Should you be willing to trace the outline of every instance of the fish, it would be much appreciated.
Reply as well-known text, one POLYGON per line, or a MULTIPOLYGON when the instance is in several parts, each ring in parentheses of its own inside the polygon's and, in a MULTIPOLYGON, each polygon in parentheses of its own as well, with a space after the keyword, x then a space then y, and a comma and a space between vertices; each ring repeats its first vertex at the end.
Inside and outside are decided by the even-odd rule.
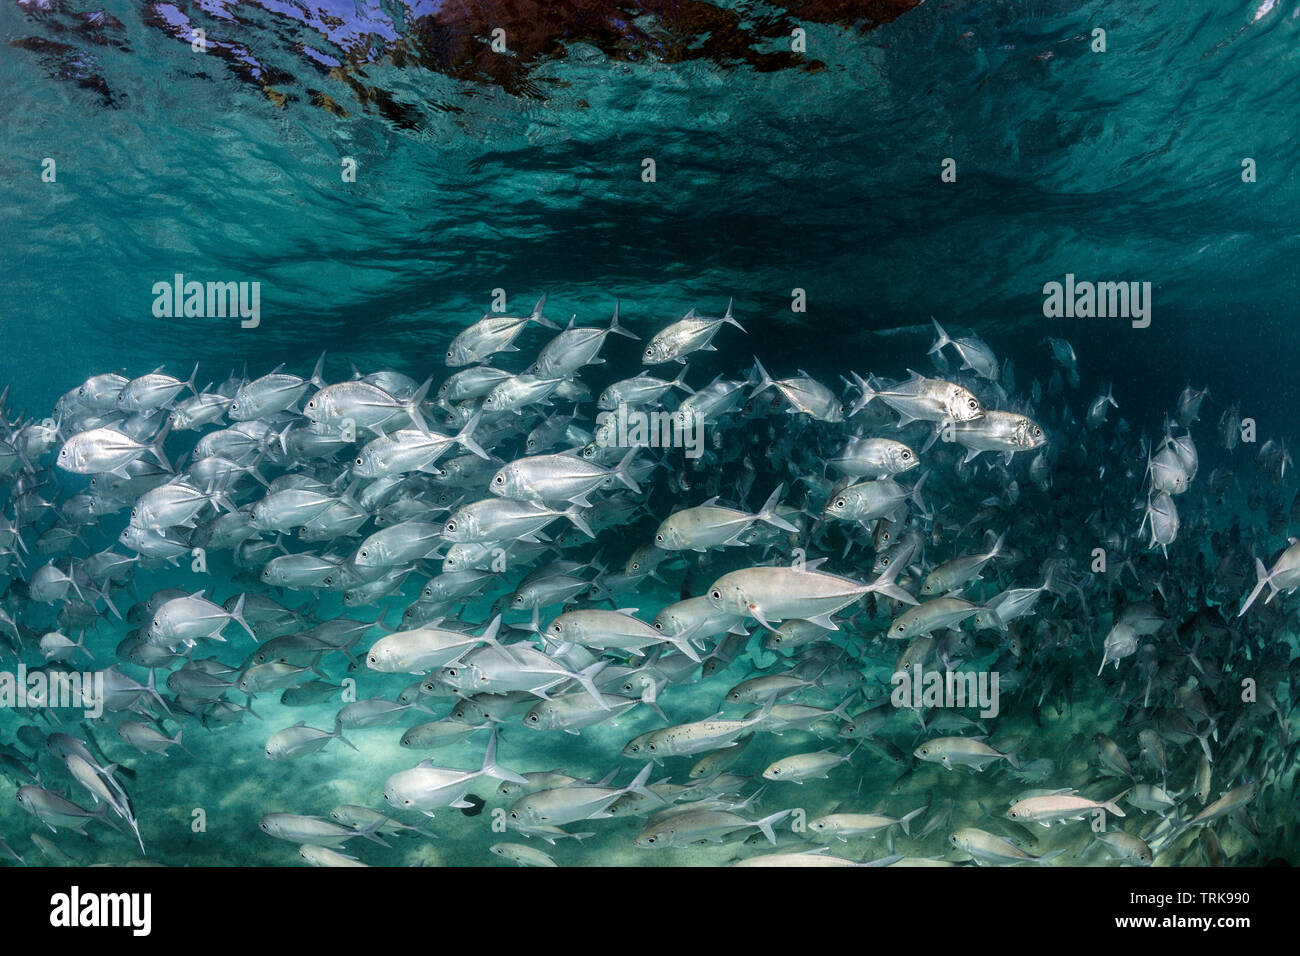
POLYGON ((643 365, 656 365, 674 361, 685 364, 686 356, 698 351, 717 351, 711 343, 724 323, 745 331, 744 327, 732 315, 733 302, 729 301, 724 315, 720 319, 697 316, 694 309, 689 310, 683 318, 662 329, 652 337, 642 354, 641 360, 643 365))
POLYGON ((1083 819, 1087 815, 1099 810, 1105 811, 1119 817, 1126 816, 1117 803, 1130 791, 1126 791, 1108 800, 1095 801, 1070 791, 1032 797, 1016 802, 1006 813, 1007 818, 1014 821, 1035 822, 1049 828, 1052 822, 1083 819))
POLYGON ((309 373, 284 354, 199 389, 164 369, 94 374, 30 417, 0 408, 0 646, 33 680, 30 702, 44 707, 78 679, 104 707, 50 722, 5 706, 0 724, 0 772, 17 790, 9 820, 24 820, 50 861, 121 862, 143 852, 172 863, 165 815, 171 794, 203 784, 267 837, 240 848, 239 859, 339 867, 420 862, 605 863, 628 849, 675 848, 668 861, 804 866, 1063 864, 1061 845, 1039 848, 1026 826, 1128 814, 1140 823, 1071 842, 1070 863, 1255 863, 1283 850, 1295 667, 1284 636, 1294 629, 1300 559, 1285 433, 1254 435, 1239 411, 1196 388, 1145 407, 1123 380, 1097 381, 1064 338, 1040 352, 998 360, 1004 342, 911 323, 863 369, 859 352, 750 354, 732 312, 626 328, 618 299, 611 319, 550 321, 544 296, 528 315, 491 314, 441 339, 423 336, 399 368, 377 363, 332 377, 323 354, 309 373), (996 673, 1002 707, 984 717, 933 704, 893 707, 886 685, 936 671, 996 673), (635 413, 701 427, 700 442, 619 444, 612 416, 635 413), (801 839, 834 844, 884 834, 885 854, 802 852, 801 839), (933 329, 933 377, 906 369, 919 333, 933 329), (1107 801, 1081 796, 1100 771, 1129 789, 1107 801), (937 769, 966 768, 960 793, 935 795, 937 769), (989 812, 1010 780, 1025 787, 1002 818, 989 812), (794 792, 802 796, 799 815, 759 799, 794 792), (94 837, 47 841, 46 826, 94 837), (268 694, 297 711, 288 727, 268 694), (1238 823, 1260 843, 1229 837, 1238 823))

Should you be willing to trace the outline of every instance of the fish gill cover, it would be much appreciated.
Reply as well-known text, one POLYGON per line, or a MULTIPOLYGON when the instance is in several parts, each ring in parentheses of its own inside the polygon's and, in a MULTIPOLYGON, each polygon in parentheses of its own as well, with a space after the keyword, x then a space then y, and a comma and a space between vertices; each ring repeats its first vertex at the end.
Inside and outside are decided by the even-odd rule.
POLYGON ((735 2, 97 3, 11 0, 0 7, 3 89, 0 482, 0 857, 5 863, 231 865, 893 865, 1250 865, 1294 858, 1299 501, 1294 473, 1297 131, 1300 6, 1091 2, 735 2))

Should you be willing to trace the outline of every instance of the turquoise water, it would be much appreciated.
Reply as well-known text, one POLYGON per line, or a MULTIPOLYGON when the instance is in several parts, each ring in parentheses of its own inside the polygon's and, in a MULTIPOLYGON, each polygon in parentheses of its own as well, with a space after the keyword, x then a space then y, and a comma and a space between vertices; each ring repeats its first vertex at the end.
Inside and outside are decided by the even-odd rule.
MULTIPOLYGON (((1125 788, 1101 768, 1089 741, 1105 732, 1136 762, 1144 712, 1133 657, 1096 678, 1104 638, 1124 605, 1151 600, 1170 622, 1156 637, 1159 706, 1175 707, 1175 688, 1193 681, 1219 723, 1212 793, 1259 781, 1250 823, 1226 817, 1213 827, 1231 864, 1294 858, 1294 600, 1282 595, 1236 619, 1258 556, 1270 568, 1294 531, 1292 467, 1270 470, 1259 451, 1293 441, 1298 178, 1294 105, 1300 6, 1254 0, 1247 6, 1042 2, 897 6, 830 15, 821 4, 557 4, 548 19, 522 5, 467 14, 455 4, 330 6, 11 3, 0 11, 5 96, 0 370, 7 422, 51 417, 59 398, 95 374, 166 371, 201 388, 278 367, 305 377, 325 350, 327 382, 385 369, 441 384, 448 341, 504 299, 520 315, 544 292, 552 321, 604 326, 617 297, 622 322, 645 340, 690 309, 721 316, 729 299, 747 334, 727 326, 690 364, 689 383, 745 378, 756 354, 776 379, 805 371, 852 403, 849 371, 900 380, 909 368, 968 384, 986 405, 1030 413, 1049 433, 1051 488, 1036 485, 1025 452, 1003 473, 987 463, 961 473, 944 443, 925 453, 927 506, 911 516, 931 542, 918 572, 987 547, 983 532, 1005 532, 1017 555, 965 594, 974 601, 1041 582, 1043 562, 1066 557, 1079 587, 1041 605, 1023 630, 1024 656, 968 624, 965 660, 1022 682, 990 729, 994 742, 1028 736, 1024 761, 1053 758, 1047 779, 1018 782, 1006 767, 974 776, 863 748, 822 781, 770 784, 752 815, 799 807, 810 819, 841 806, 896 815, 954 800, 952 823, 893 843, 906 856, 961 860, 946 838, 958 826, 980 826, 1066 863, 1105 863, 1082 822, 1026 834, 995 821, 1024 789, 1069 787, 1105 799, 1125 788), (1210 389, 1192 434, 1201 458, 1167 559, 1143 531, 1145 435, 1156 449, 1182 389, 1210 389), (1043 285, 1066 278, 1151 283, 1151 320, 1044 317, 1043 285), (234 317, 157 317, 155 284, 187 280, 259 283, 260 324, 247 329, 234 317), (954 336, 976 335, 1015 367, 1001 394, 969 372, 931 363, 932 315, 954 336), (1111 587, 1089 571, 1092 546, 1114 531, 1137 572, 1111 587), (1079 387, 1055 389, 1046 336, 1068 339, 1078 356, 1079 387), (1217 423, 1230 404, 1257 424, 1258 440, 1223 448, 1217 423), (1269 690, 1281 714, 1245 707, 1236 688, 1247 675, 1269 690), (1119 404, 1099 430, 1080 423, 1108 382, 1119 404), (482 40, 500 25, 508 52, 495 54, 482 40), (794 28, 806 30, 806 53, 790 51, 794 28), (206 31, 207 52, 191 49, 192 27, 206 31)), ((296 847, 257 832, 262 813, 321 814, 345 802, 383 809, 383 781, 427 756, 398 745, 402 730, 432 716, 346 732, 360 754, 336 743, 296 762, 267 761, 266 738, 301 719, 327 729, 340 702, 288 708, 261 693, 242 723, 209 731, 195 717, 161 725, 194 753, 135 754, 117 738, 118 715, 90 724, 104 757, 135 772, 123 777, 150 859, 173 864, 299 864, 296 847)), ((754 402, 710 425, 748 452, 756 477, 744 495, 745 454, 726 448, 700 470, 668 454, 634 523, 611 517, 596 546, 565 534, 565 557, 619 568, 666 516, 714 495, 752 510, 782 481, 787 504, 818 514, 830 493, 821 464, 851 430, 754 402)), ((437 835, 396 835, 391 849, 354 839, 345 850, 371 863, 501 864, 487 847, 504 839, 543 848, 563 864, 719 864, 772 850, 766 842, 650 851, 632 845, 645 819, 583 821, 555 846, 493 831, 494 780, 482 814, 396 815, 437 835)), ((626 741, 664 723, 643 706, 575 736, 502 724, 499 759, 507 768, 628 781, 641 764, 619 754, 626 741)), ((31 667, 58 608, 28 600, 28 574, 52 557, 61 568, 109 546, 125 524, 125 512, 104 518, 67 550, 8 563, 4 609, 20 624, 22 660, 31 667)), ((694 555, 604 607, 638 607, 643 620, 736 567, 793 560, 788 544, 694 555)), ((163 587, 206 588, 220 600, 267 589, 222 552, 206 573, 143 567, 111 597, 122 612, 163 587)), ((882 636, 894 611, 873 599, 834 637, 874 698, 885 693, 898 648, 882 636)), ((728 690, 774 659, 752 644, 711 678, 668 686, 659 702, 673 723, 712 715, 728 690)), ((336 593, 270 592, 318 621, 343 615, 393 626, 437 567, 427 563, 383 602, 343 608, 336 593)), ((781 756, 843 745, 831 720, 817 733, 757 734, 734 772, 753 777, 781 756)), ((871 580, 871 526, 844 557, 850 533, 833 523, 797 543, 841 575, 871 580)), ((17 747, 48 788, 90 805, 58 759, 14 740, 21 724, 53 730, 43 715, 0 713, 0 742, 17 747)), ((90 838, 43 832, 81 862, 125 863, 141 855, 133 837, 92 822, 90 838)), ((321 666, 332 682, 354 675, 362 697, 396 696, 416 677, 377 675, 332 654, 321 666)), ((1190 818, 1201 745, 1171 740, 1167 783, 1190 818)), ((0 792, 0 837, 32 863, 39 823, 0 792)), ((579 373, 592 392, 639 369, 636 344, 611 338, 606 364, 579 373)), ((86 484, 53 464, 56 445, 31 465, 43 497, 61 506, 86 484)), ((130 629, 99 605, 86 643, 102 668, 130 629)), ((31 546, 56 515, 19 516, 24 485, 8 474, 4 512, 31 546)), ((194 653, 238 668, 254 647, 235 626, 194 653)), ((514 568, 456 616, 477 627, 519 580, 514 568)), ((1197 828, 1160 845, 1156 866, 1201 862, 1197 828)), ((906 756, 921 742, 915 717, 894 713, 880 736, 906 756)), ((486 733, 433 753, 440 767, 477 768, 486 733)), ((498 365, 519 372, 554 333, 532 327, 498 365)), ((883 836, 832 848, 855 859, 886 854, 883 836)), ((852 426, 894 437, 876 402, 852 426)), ((847 695, 836 686, 800 697, 829 710, 847 695)), ((1118 824, 1149 834, 1159 815, 1132 811, 1118 824)), ((680 783, 695 757, 681 757, 654 772, 680 783)), ((166 439, 172 462, 183 460, 197 433, 166 439)), ((781 823, 781 849, 816 845, 781 823)), ((522 431, 570 402, 529 410, 522 431)), ((261 492, 245 479, 234 498, 243 506, 261 492)), ((521 434, 490 450, 515 458, 521 434)), ((291 463, 269 462, 265 477, 296 472, 291 463)), ((897 432, 919 451, 927 432, 897 432)))

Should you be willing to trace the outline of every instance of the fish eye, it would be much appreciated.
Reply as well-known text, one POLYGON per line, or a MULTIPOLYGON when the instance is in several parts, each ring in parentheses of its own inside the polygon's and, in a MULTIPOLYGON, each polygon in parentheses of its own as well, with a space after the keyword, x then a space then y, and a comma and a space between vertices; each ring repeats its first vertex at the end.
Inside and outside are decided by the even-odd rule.
POLYGON ((518 819, 519 815, 517 811, 512 810, 510 815, 512 819, 518 819))
POLYGON ((657 745, 653 743, 648 743, 647 748, 652 751, 653 751, 657 749, 657 745))
POLYGON ((904 460, 909 460, 911 456, 911 452, 905 450, 900 453, 900 457, 904 460))
POLYGON ((834 506, 841 509, 845 507, 847 503, 845 498, 838 498, 834 506))
POLYGON ((660 541, 661 543, 664 539, 664 535, 657 533, 656 536, 656 541, 660 541))
POLYGON ((653 348, 647 348, 645 352, 646 355, 649 356, 653 355, 653 348))
POLYGON ((639 570, 640 566, 639 562, 633 562, 630 568, 634 571, 639 570))
POLYGON ((538 715, 529 713, 528 717, 529 721, 535 723, 539 720, 538 715))
POLYGON ((445 531, 450 532, 454 532, 456 529, 456 523, 453 521, 449 521, 445 527, 445 531))
POLYGON ((969 408, 973 410, 978 408, 978 402, 973 398, 968 400, 967 404, 969 408))
POLYGON ((497 475, 494 480, 496 484, 504 484, 504 477, 500 475, 497 475))
POLYGON ((457 674, 457 670, 454 668, 449 668, 447 672, 448 676, 455 677, 457 674))
POLYGON ((446 353, 446 357, 451 358, 453 354, 452 350, 448 350, 446 353))
POLYGON ((929 752, 927 748, 922 748, 921 751, 922 755, 928 755, 928 751, 929 752))
POLYGON ((1042 429, 1036 425, 1032 433, 1037 437, 1042 435, 1042 429))

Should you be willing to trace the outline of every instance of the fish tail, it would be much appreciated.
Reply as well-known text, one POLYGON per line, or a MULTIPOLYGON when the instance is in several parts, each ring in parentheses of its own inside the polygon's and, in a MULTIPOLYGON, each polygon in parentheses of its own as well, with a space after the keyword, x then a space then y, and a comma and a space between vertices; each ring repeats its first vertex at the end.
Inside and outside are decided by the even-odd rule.
POLYGON ((640 494, 641 490, 639 485, 631 475, 629 471, 630 466, 640 451, 640 446, 632 446, 615 469, 615 475, 621 482, 635 493, 640 494))
POLYGON ((165 455, 163 445, 172 428, 171 418, 168 418, 154 440, 147 445, 148 450, 168 472, 173 472, 172 467, 165 455))
POLYGON ((775 509, 784 490, 784 483, 780 483, 772 493, 758 513, 754 516, 757 520, 782 530, 798 534, 799 530, 795 525, 777 515, 775 509))
POLYGON ((639 336, 619 324, 620 303, 617 299, 608 332, 621 335, 636 340, 640 340, 639 336))
POLYGON ((594 683, 594 678, 609 665, 609 661, 599 661, 573 675, 574 679, 578 681, 584 689, 603 709, 608 710, 612 709, 610 705, 601 694, 594 683))
POLYGON ((498 733, 494 728, 490 736, 482 765, 480 769, 480 774, 500 780, 523 784, 529 783, 524 777, 499 765, 496 760, 498 733))
POLYGON ((576 527, 590 538, 595 539, 596 536, 581 513, 582 509, 580 505, 574 504, 565 510, 563 514, 576 527))
POLYGON ((723 317, 723 321, 736 327, 747 334, 747 330, 735 319, 732 312, 732 308, 734 303, 734 298, 729 300, 726 310, 723 317))
POLYGON ((625 788, 625 792, 633 792, 650 799, 657 803, 663 803, 662 799, 646 786, 646 785, 655 763, 651 762, 646 764, 629 785, 625 788))
POLYGON ((324 388, 326 384, 323 378, 324 364, 326 356, 326 352, 322 351, 316 363, 313 371, 309 380, 311 384, 318 388, 324 388))
POLYGON ((243 614, 246 598, 246 594, 241 594, 237 600, 235 606, 229 613, 230 618, 240 625, 256 642, 257 639, 256 634, 245 619, 243 614))
POLYGON ((931 320, 936 332, 937 338, 935 342, 928 351, 928 354, 933 354, 940 351, 945 346, 951 344, 951 340, 947 334, 932 315, 931 320))
POLYGON ((671 634, 665 634, 665 640, 672 644, 676 649, 694 662, 698 663, 702 662, 698 653, 692 645, 685 632, 671 634))
POLYGON ((409 400, 401 403, 403 409, 409 417, 411 421, 422 434, 427 437, 431 434, 419 406, 424 402, 433 378, 428 378, 409 400))
POLYGON ((910 836, 910 825, 912 820, 924 812, 928 809, 928 804, 916 809, 906 814, 902 817, 898 821, 905 834, 910 836))
POLYGON ((336 738, 358 753, 360 752, 359 748, 344 736, 342 732, 342 724, 341 719, 336 718, 335 727, 332 737, 336 738))
POLYGON ((475 455, 486 460, 490 457, 472 436, 481 418, 481 409, 476 411, 466 424, 455 437, 454 441, 475 455))
POLYGON ((754 822, 754 824, 763 834, 768 841, 775 846, 777 841, 773 826, 793 812, 790 808, 775 813, 754 822))
POLYGON ((1114 815, 1120 817, 1125 817, 1125 813, 1118 807, 1118 801, 1126 796, 1130 793, 1132 788, 1129 788, 1109 800, 1103 802, 1102 807, 1114 815))
POLYGON ((769 375, 757 356, 754 356, 754 370, 757 374, 758 381, 755 390, 751 394, 751 398, 757 395, 775 384, 774 380, 769 375))
POLYGON ((547 318, 543 314, 547 299, 547 294, 544 293, 536 303, 527 321, 536 322, 544 327, 559 331, 560 327, 555 323, 547 318))
POLYGON ((1257 578, 1257 583, 1245 600, 1237 616, 1240 617, 1246 613, 1256 600, 1269 579, 1268 573, 1261 560, 1256 557, 1255 562, 1257 578))

